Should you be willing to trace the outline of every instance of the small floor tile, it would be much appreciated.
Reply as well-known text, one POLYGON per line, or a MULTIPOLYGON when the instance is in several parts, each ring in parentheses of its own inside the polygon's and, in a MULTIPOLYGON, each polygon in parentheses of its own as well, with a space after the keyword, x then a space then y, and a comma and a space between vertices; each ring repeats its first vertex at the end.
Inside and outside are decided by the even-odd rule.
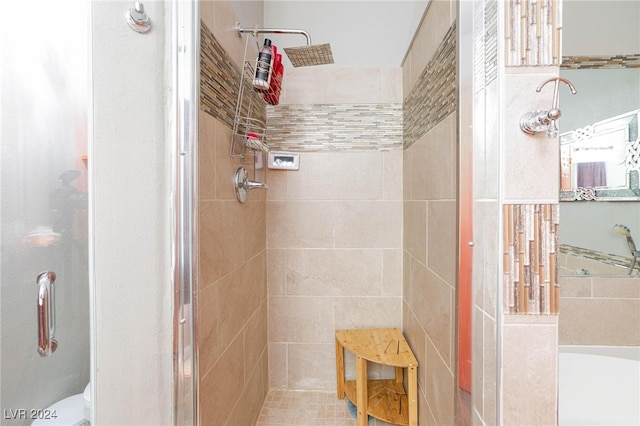
MULTIPOLYGON (((273 389, 268 393, 255 426, 353 426, 357 422, 349 412, 346 399, 342 400, 338 399, 335 392, 317 391, 304 391, 273 389)), ((371 417, 368 426, 385 426, 390 424, 371 417)))

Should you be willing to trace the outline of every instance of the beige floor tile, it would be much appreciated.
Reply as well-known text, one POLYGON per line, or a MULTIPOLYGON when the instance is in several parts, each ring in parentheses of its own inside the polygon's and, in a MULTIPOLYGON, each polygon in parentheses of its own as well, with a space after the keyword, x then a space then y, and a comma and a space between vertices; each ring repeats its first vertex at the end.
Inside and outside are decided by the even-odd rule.
MULTIPOLYGON (((317 391, 302 391, 273 389, 268 393, 257 422, 255 426, 355 426, 355 419, 350 413, 347 406, 347 400, 341 400, 337 399, 335 392, 317 391)), ((370 418, 369 426, 384 426, 390 424, 376 419, 370 418)))

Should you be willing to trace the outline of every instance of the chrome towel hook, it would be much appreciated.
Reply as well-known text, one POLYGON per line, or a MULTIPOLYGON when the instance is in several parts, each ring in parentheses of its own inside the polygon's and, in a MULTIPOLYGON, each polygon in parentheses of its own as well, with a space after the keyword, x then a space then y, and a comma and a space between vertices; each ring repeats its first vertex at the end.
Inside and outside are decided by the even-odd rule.
POLYGON ((137 32, 142 33, 148 32, 151 28, 151 22, 144 10, 144 6, 142 2, 136 1, 134 7, 125 12, 125 19, 130 28, 137 32))
POLYGON ((538 110, 524 114, 521 118, 520 125, 522 131, 530 135, 547 130, 546 131, 548 138, 556 138, 558 134, 558 129, 555 121, 561 116, 561 112, 558 107, 559 101, 559 83, 562 82, 568 86, 572 94, 576 94, 577 92, 574 86, 569 80, 559 77, 554 77, 543 82, 535 91, 539 93, 546 84, 555 80, 552 108, 547 110, 538 110))

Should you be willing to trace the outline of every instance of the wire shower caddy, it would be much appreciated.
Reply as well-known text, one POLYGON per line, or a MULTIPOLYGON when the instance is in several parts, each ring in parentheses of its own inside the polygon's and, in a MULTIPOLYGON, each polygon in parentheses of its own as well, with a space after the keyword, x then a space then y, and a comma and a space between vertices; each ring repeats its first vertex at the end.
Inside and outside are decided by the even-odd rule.
MULTIPOLYGON (((255 165, 256 156, 270 151, 266 143, 267 136, 266 114, 261 109, 265 107, 265 97, 272 97, 276 95, 271 88, 267 91, 256 91, 253 87, 253 80, 257 63, 257 60, 247 60, 248 45, 250 37, 247 37, 237 100, 232 132, 232 136, 229 153, 230 157, 240 159, 243 164, 255 165)), ((272 73, 272 79, 276 79, 275 86, 279 87, 281 82, 276 74, 272 73)))

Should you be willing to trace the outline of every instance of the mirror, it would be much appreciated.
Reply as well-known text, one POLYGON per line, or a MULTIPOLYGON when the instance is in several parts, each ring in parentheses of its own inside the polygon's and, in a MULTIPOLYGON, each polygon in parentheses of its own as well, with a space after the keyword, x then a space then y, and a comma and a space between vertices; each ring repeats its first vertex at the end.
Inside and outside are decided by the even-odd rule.
POLYGON ((559 274, 564 275, 588 274, 595 275, 640 276, 640 268, 637 263, 631 268, 634 256, 628 243, 629 239, 640 242, 640 192, 638 188, 638 131, 640 115, 640 47, 640 2, 618 1, 601 2, 565 0, 563 4, 563 61, 559 75, 572 82, 578 91, 577 96, 560 91, 560 108, 563 114, 559 121, 561 145, 560 233, 559 274), (629 230, 628 235, 622 235, 613 228, 617 225, 622 225, 629 230))
POLYGON ((638 124, 640 116, 640 109, 610 118, 585 127, 571 130, 560 135, 561 164, 560 201, 593 201, 640 200, 640 190, 638 182, 638 176, 640 149, 640 139, 638 133, 638 124))

